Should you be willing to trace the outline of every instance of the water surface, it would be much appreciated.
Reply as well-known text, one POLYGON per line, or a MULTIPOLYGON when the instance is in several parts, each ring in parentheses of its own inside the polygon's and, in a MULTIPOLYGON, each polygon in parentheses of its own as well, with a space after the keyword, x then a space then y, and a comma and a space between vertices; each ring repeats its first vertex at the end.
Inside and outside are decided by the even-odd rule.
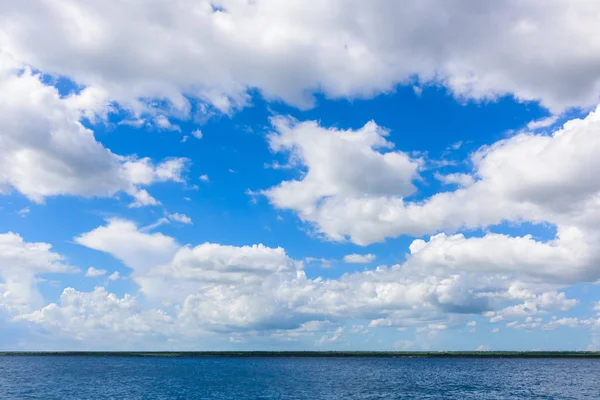
POLYGON ((338 399, 600 399, 600 359, 526 359, 396 358, 336 358, 200 357, 196 358, 67 356, 17 357, 0 357, 0 399, 227 399, 291 399, 295 400, 338 399))

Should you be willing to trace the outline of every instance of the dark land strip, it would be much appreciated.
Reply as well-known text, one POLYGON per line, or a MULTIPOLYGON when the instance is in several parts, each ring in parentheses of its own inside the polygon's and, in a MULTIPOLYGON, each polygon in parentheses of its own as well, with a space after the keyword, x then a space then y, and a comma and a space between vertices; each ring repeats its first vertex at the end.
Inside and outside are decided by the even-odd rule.
POLYGON ((516 352, 512 351, 471 351, 433 352, 390 352, 350 351, 232 351, 200 351, 178 352, 99 352, 79 351, 49 352, 0 352, 0 356, 55 356, 118 357, 171 357, 175 358, 182 357, 316 357, 325 358, 329 357, 350 358, 370 357, 375 358, 600 358, 600 352, 537 351, 516 352))

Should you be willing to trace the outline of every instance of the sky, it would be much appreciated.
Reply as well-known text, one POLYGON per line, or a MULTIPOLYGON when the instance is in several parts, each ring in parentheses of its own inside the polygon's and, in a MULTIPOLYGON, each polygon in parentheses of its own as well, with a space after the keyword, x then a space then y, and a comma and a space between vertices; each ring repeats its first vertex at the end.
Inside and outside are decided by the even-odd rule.
POLYGON ((301 1, 253 0, 204 1, 7 0, 0 2, 0 350, 600 350, 600 148, 600 3, 580 1, 344 0, 301 1))

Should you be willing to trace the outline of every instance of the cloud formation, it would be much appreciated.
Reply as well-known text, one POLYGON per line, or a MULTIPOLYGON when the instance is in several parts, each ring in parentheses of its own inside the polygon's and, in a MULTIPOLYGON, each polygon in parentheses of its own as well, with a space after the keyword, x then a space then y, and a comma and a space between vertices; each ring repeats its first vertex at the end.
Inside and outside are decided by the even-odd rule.
MULTIPOLYGON (((157 233, 143 233, 132 222, 112 219, 108 223, 76 238, 77 243, 106 252, 121 260, 132 271, 130 277, 139 287, 145 306, 132 296, 119 298, 99 287, 91 293, 66 288, 59 304, 52 304, 18 317, 62 332, 76 338, 98 335, 107 328, 119 334, 129 330, 136 334, 152 331, 156 334, 189 336, 212 332, 237 332, 242 334, 254 331, 270 332, 280 336, 286 332, 294 332, 306 323, 333 321, 339 324, 351 320, 368 320, 370 327, 422 327, 427 330, 437 330, 464 323, 467 315, 480 315, 496 323, 508 318, 533 316, 553 311, 567 311, 579 303, 556 290, 566 285, 545 274, 536 275, 525 266, 513 269, 509 258, 486 265, 479 260, 456 257, 452 263, 437 262, 423 255, 427 244, 416 241, 411 248, 413 252, 403 264, 346 274, 337 279, 307 278, 301 262, 291 259, 282 248, 270 248, 263 245, 234 246, 206 243, 195 246, 177 244, 173 238, 157 233), (92 322, 106 306, 115 317, 104 318, 99 327, 92 322), (66 325, 60 322, 66 319, 74 320, 66 325), (79 319, 85 319, 86 324, 75 323, 79 319)), ((455 243, 458 255, 461 251, 460 242, 455 243)))
POLYGON ((593 2, 551 2, 547 4, 535 1, 476 3, 465 1, 417 0, 398 3, 382 0, 366 3, 356 0, 331 0, 309 3, 266 0, 252 2, 233 0, 201 1, 183 0, 173 4, 138 1, 107 3, 101 0, 46 2, 33 7, 16 0, 9 0, 0 5, 0 47, 19 62, 52 74, 67 76, 79 84, 102 90, 111 99, 137 112, 154 109, 144 99, 167 99, 171 115, 186 117, 191 111, 190 97, 223 112, 230 112, 250 102, 249 89, 258 89, 266 99, 280 99, 299 108, 314 105, 313 92, 321 92, 330 98, 368 97, 393 91, 397 84, 442 84, 458 98, 490 99, 509 94, 523 101, 538 101, 556 112, 575 106, 589 107, 597 102, 600 89, 599 52, 595 17, 599 6, 593 2))
POLYGON ((370 263, 376 259, 376 255, 368 253, 370 254, 349 254, 343 257, 343 261, 347 263, 351 263, 366 264, 370 263))
MULTIPOLYGON (((290 342, 305 336, 315 345, 327 346, 386 327, 398 332, 409 327, 428 339, 452 329, 492 333, 513 329, 600 329, 596 308, 571 316, 583 303, 568 287, 600 282, 600 177, 600 108, 594 109, 600 98, 600 43, 596 21, 600 6, 592 2, 549 1, 477 2, 457 0, 410 0, 405 2, 344 0, 303 1, 179 0, 175 2, 72 0, 31 3, 9 0, 0 3, 0 195, 34 203, 15 206, 7 215, 17 217, 24 231, 0 233, 0 318, 84 342, 108 344, 107 338, 183 340, 227 334, 230 344, 243 343, 250 336, 290 342), (211 116, 234 113, 259 98, 267 105, 276 100, 300 109, 312 108, 319 99, 366 99, 392 92, 404 84, 424 103, 432 86, 441 87, 459 102, 494 100, 504 96, 545 108, 550 114, 466 156, 463 163, 432 170, 423 153, 404 151, 386 128, 366 119, 362 128, 341 118, 335 126, 269 113, 266 140, 275 160, 267 160, 244 138, 244 157, 266 167, 269 178, 248 186, 254 202, 262 195, 276 211, 294 214, 313 238, 342 243, 344 261, 349 272, 340 276, 330 270, 305 273, 305 261, 329 266, 339 253, 319 259, 296 253, 294 245, 281 248, 271 238, 233 239, 231 244, 210 242, 210 218, 219 218, 219 206, 189 215, 144 207, 165 204, 187 210, 195 203, 153 197, 152 185, 163 182, 185 183, 191 160, 162 153, 160 160, 135 154, 135 139, 124 155, 101 139, 99 125, 127 130, 142 129, 189 143, 174 149, 190 154, 217 143, 210 127, 200 126, 211 116), (84 275, 103 285, 92 290, 62 286, 62 296, 45 301, 54 274, 80 272, 48 243, 27 241, 29 225, 55 197, 113 198, 127 196, 127 207, 110 210, 105 225, 89 225, 68 235, 78 245, 110 255, 124 264, 121 271, 88 268, 84 275), (381 247, 356 248, 384 242, 397 261, 371 268, 381 247), (557 126, 572 111, 588 114, 557 126), (430 185, 440 192, 421 193, 418 189, 430 185), (174 224, 186 234, 170 237, 174 224), (408 238, 409 250, 394 247, 408 238)), ((218 192, 253 169, 237 164, 215 163, 193 173, 206 188, 203 199, 234 205, 234 192, 218 192)), ((458 136, 444 154, 458 157, 468 142, 458 136)), ((286 216, 285 221, 266 228, 274 236, 294 219, 286 216)), ((419 340, 395 340, 397 348, 415 347, 419 340)), ((232 123, 236 129, 258 133, 261 127, 232 123)))
POLYGON ((85 274, 86 277, 95 278, 93 277, 98 277, 106 275, 107 271, 106 270, 98 269, 97 269, 93 267, 89 267, 85 274))
POLYGON ((472 172, 470 185, 451 191, 441 192, 421 201, 406 201, 405 197, 413 193, 413 182, 418 176, 418 161, 401 152, 384 152, 373 148, 373 142, 353 140, 357 137, 378 138, 380 146, 386 143, 376 130, 340 131, 321 127, 315 123, 288 125, 274 124, 275 133, 269 138, 273 151, 289 149, 289 162, 303 172, 301 180, 285 181, 262 192, 275 207, 294 210, 302 220, 312 223, 320 233, 333 240, 346 240, 365 245, 401 235, 421 236, 438 232, 483 228, 507 221, 514 222, 549 223, 556 226, 563 236, 579 235, 584 242, 593 241, 600 231, 597 194, 600 190, 600 182, 592 171, 600 167, 596 154, 600 147, 597 131, 600 126, 598 109, 583 118, 569 121, 550 136, 525 132, 481 148, 471 156, 472 172), (325 138, 332 134, 336 138, 314 146, 307 144, 312 135, 325 138), (349 154, 339 149, 339 143, 352 142, 353 152, 349 154), (364 180, 373 179, 368 185, 352 178, 355 170, 361 172, 364 180), (373 163, 392 157, 403 161, 397 164, 373 163), (379 179, 390 175, 394 178, 379 179), (331 157, 319 157, 330 153, 331 157))
POLYGON ((125 192, 134 198, 133 207, 159 204, 143 187, 158 182, 170 181, 183 182, 182 174, 188 162, 186 158, 172 158, 155 165, 149 158, 116 155, 95 139, 93 132, 81 123, 82 118, 100 118, 111 110, 104 93, 91 88, 84 89, 80 93, 62 97, 54 86, 43 83, 42 76, 27 69, 20 71, 17 64, 0 52, 0 107, 3 111, 0 116, 0 193, 7 193, 14 189, 36 203, 42 203, 47 197, 65 195, 89 197, 110 197, 119 192, 125 192))
POLYGON ((36 243, 27 242, 18 234, 10 232, 0 235, 0 311, 19 312, 26 311, 34 307, 38 307, 43 304, 43 299, 37 287, 37 281, 41 275, 48 274, 76 272, 77 269, 68 265, 60 254, 53 252, 50 244, 40 242, 36 243))

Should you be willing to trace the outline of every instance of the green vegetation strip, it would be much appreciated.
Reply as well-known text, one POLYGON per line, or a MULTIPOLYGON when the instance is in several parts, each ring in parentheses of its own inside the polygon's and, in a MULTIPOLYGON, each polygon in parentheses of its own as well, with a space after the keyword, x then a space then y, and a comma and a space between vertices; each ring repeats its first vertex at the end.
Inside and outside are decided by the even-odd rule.
POLYGON ((494 352, 490 351, 484 352, 465 352, 461 351, 453 352, 361 352, 344 351, 342 352, 288 351, 281 352, 263 351, 239 352, 231 351, 202 351, 200 352, 0 352, 0 356, 72 356, 119 357, 341 357, 352 358, 363 357, 408 358, 600 358, 600 352, 548 352, 540 351, 522 352, 500 351, 494 352))

